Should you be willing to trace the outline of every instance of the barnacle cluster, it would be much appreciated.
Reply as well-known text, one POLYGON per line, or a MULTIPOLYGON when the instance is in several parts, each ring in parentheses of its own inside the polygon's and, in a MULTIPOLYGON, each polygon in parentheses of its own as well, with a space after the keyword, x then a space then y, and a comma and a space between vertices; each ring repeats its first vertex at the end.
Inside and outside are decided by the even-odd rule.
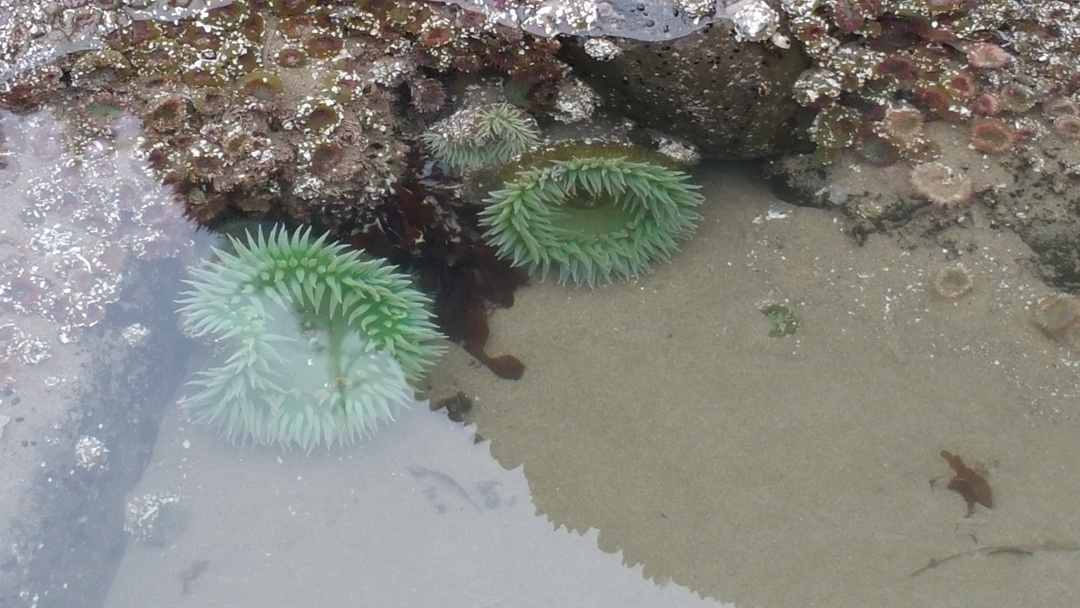
POLYGON ((924 0, 781 0, 792 33, 814 63, 795 83, 795 97, 801 104, 818 111, 809 132, 825 159, 834 159, 840 150, 852 148, 859 158, 872 165, 890 164, 901 158, 924 163, 939 157, 938 144, 922 133, 922 123, 939 119, 966 126, 971 147, 989 154, 1001 154, 1013 148, 1017 142, 1054 133, 1065 139, 1074 139, 1080 128, 1075 96, 1080 85, 1080 50, 1074 42, 1080 37, 1080 6, 1063 2, 924 0))
MULTIPOLYGON (((435 2, 258 0, 223 3, 193 1, 174 11, 170 3, 140 2, 136 8, 101 2, 91 11, 110 26, 92 30, 104 39, 105 47, 67 55, 20 72, 0 85, 0 107, 26 112, 59 92, 82 98, 88 121, 103 120, 114 107, 129 106, 142 118, 147 134, 142 146, 157 175, 182 193, 192 217, 211 223, 230 212, 280 213, 338 228, 370 222, 372 210, 390 194, 389 185, 406 171, 407 138, 416 120, 409 112, 431 116, 443 107, 446 97, 443 80, 453 74, 493 70, 524 87, 535 100, 553 100, 562 69, 553 57, 559 43, 493 22, 482 14, 435 2)), ((26 48, 11 46, 6 55, 16 56, 26 48)))

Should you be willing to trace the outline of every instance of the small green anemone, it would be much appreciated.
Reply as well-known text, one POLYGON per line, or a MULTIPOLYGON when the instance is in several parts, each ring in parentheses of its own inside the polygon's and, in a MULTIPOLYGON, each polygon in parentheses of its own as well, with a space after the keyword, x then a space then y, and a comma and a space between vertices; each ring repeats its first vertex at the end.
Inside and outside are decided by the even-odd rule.
POLYGON ((184 329, 191 335, 212 337, 219 345, 224 361, 200 373, 188 385, 196 390, 179 402, 198 421, 215 425, 228 440, 304 448, 350 442, 369 433, 413 401, 413 387, 444 351, 424 295, 412 287, 408 277, 380 259, 371 259, 323 236, 313 239, 310 228, 291 233, 278 225, 265 237, 261 229, 243 242, 230 236, 233 252, 215 250, 216 259, 196 268, 180 303, 184 329))
POLYGON ((501 188, 489 194, 479 223, 486 228, 485 237, 503 258, 545 276, 556 268, 559 282, 593 285, 604 282, 629 279, 649 271, 652 262, 667 259, 677 248, 678 241, 690 237, 700 216, 695 209, 702 199, 686 173, 675 169, 660 155, 635 146, 607 143, 576 144, 551 148, 526 155, 520 163, 503 172, 501 188))
POLYGON ((500 165, 509 161, 538 143, 536 121, 524 111, 504 102, 465 107, 431 126, 429 130, 421 135, 421 139, 436 158, 453 167, 473 167, 485 165, 500 165))

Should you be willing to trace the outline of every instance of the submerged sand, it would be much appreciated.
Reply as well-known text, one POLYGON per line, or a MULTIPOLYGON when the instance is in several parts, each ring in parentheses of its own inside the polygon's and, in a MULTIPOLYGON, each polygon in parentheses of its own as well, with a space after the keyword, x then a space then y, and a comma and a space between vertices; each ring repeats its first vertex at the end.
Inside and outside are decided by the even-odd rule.
POLYGON ((929 244, 912 247, 875 234, 860 248, 828 211, 792 208, 773 198, 744 166, 722 165, 700 170, 706 201, 698 234, 670 262, 635 282, 589 290, 539 283, 521 290, 515 307, 494 314, 491 352, 516 354, 529 366, 521 381, 499 380, 455 347, 431 377, 433 398, 461 389, 475 399, 471 419, 491 445, 471 446, 470 432, 436 414, 416 409, 368 443, 309 456, 230 446, 173 410, 166 417, 152 465, 135 493, 178 492, 187 515, 184 530, 162 547, 131 542, 108 605, 188 605, 196 599, 219 606, 345 605, 361 596, 377 605, 550 606, 701 605, 681 587, 658 590, 638 573, 747 608, 1071 605, 1080 575, 1080 523, 1071 513, 1080 492, 1076 358, 1031 327, 1031 307, 1048 289, 1027 273, 1028 248, 1011 232, 991 230, 976 207, 962 225, 976 246, 957 260, 929 244), (956 452, 989 479, 995 505, 969 515, 962 496, 945 488, 952 474, 940 451, 956 452), (974 289, 956 300, 942 300, 927 289, 933 272, 960 261, 974 275, 974 289), (785 303, 799 319, 795 335, 773 339, 760 309, 767 303, 785 303), (184 596, 178 578, 202 560, 209 563, 184 596), (921 572, 933 560, 982 549, 921 572), (487 505, 484 487, 497 488, 495 504, 487 505))
POLYGON ((638 281, 590 290, 540 283, 521 290, 514 307, 494 314, 491 352, 516 354, 529 366, 521 381, 499 380, 455 350, 436 381, 475 396, 474 421, 504 467, 523 466, 539 509, 554 522, 579 530, 598 527, 600 544, 659 580, 671 579, 704 594, 749 607, 800 607, 1065 605, 1075 603, 1080 586, 1080 523, 1070 512, 1080 497, 1080 461, 1077 357, 1044 337, 1029 321, 1034 302, 1051 291, 1027 272, 1031 251, 1012 232, 992 230, 977 206, 960 225, 974 248, 957 258, 934 246, 872 235, 863 247, 842 232, 833 213, 783 205, 740 165, 701 170, 706 200, 699 232, 670 263, 638 281), (945 488, 952 474, 940 451, 954 452, 985 474, 994 492, 992 510, 979 506, 969 517, 963 497, 945 488), (972 291, 953 301, 937 297, 929 287, 934 272, 960 261, 975 278, 972 291), (772 339, 760 308, 771 301, 787 304, 800 320, 796 335, 772 339), (980 552, 911 576, 931 561, 982 548, 980 552))

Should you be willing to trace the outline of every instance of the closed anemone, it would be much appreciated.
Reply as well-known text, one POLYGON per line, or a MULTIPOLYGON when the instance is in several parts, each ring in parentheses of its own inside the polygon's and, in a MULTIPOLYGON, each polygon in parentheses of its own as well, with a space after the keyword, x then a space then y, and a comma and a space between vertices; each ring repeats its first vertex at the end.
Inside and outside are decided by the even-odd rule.
POLYGON ((180 301, 184 330, 191 335, 212 338, 219 347, 220 359, 189 382, 192 391, 179 402, 196 421, 213 425, 228 440, 313 449, 317 446, 350 443, 372 432, 413 401, 413 388, 442 353, 441 337, 433 325, 427 298, 411 286, 408 277, 388 264, 330 241, 327 236, 312 237, 310 228, 291 233, 278 226, 266 235, 261 231, 242 240, 230 238, 232 251, 215 250, 216 258, 193 270, 189 289, 180 301))
POLYGON ((667 259, 677 248, 678 241, 691 236, 699 216, 696 210, 702 199, 684 172, 671 168, 663 156, 638 147, 609 143, 557 146, 529 155, 502 172, 503 185, 485 200, 487 206, 481 213, 481 223, 486 229, 485 238, 496 248, 498 255, 543 276, 556 271, 560 284, 569 281, 590 286, 610 281, 630 279, 650 270, 651 263, 667 259))

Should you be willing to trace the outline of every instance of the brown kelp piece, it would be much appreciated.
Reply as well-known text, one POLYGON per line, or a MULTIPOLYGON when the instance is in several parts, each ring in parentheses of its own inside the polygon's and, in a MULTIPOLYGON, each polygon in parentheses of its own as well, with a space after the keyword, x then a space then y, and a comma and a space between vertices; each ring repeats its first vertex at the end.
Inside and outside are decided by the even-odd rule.
POLYGON ((961 495, 967 503, 968 509, 968 515, 972 515, 976 503, 992 509, 992 493, 989 484, 985 478, 973 469, 967 466, 958 455, 957 456, 943 449, 940 453, 954 471, 955 475, 950 480, 947 487, 961 495))

